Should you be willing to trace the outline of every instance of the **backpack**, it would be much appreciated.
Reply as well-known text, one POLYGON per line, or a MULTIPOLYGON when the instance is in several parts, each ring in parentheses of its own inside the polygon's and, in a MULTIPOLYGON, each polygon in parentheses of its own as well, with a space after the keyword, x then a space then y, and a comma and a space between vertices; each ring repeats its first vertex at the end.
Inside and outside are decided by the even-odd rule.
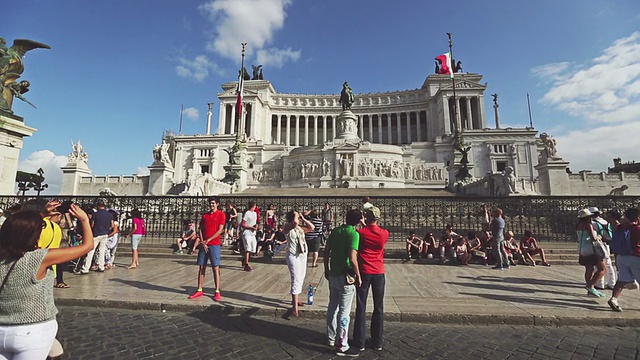
POLYGON ((600 224, 602 223, 595 221, 596 226, 595 228, 597 233, 602 236, 602 240, 607 243, 611 242, 612 237, 612 233, 610 224, 607 223, 606 225, 600 224))
POLYGON ((611 252, 617 255, 633 255, 631 244, 630 233, 630 229, 621 227, 620 227, 614 231, 611 239, 610 246, 611 252))

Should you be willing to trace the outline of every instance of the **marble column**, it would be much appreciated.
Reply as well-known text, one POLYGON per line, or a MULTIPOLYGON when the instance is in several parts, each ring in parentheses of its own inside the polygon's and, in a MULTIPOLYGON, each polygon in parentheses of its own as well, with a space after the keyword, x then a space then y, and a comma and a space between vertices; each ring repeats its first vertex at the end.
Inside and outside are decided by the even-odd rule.
POLYGON ((299 132, 300 132, 299 125, 299 116, 295 116, 295 126, 294 135, 295 139, 294 143, 296 147, 299 146, 300 135, 299 132))
POLYGON ((458 97, 455 99, 456 103, 456 109, 457 109, 456 113, 456 117, 455 122, 456 120, 456 126, 459 128, 457 129, 462 129, 461 118, 462 117, 461 115, 460 98, 458 97))
POLYGON ((406 114, 406 124, 407 140, 407 144, 411 144, 412 141, 411 136, 411 114, 412 113, 408 112, 406 114))
POLYGON ((486 128, 485 116, 484 97, 483 95, 480 95, 478 99, 478 108, 479 112, 478 121, 480 127, 478 128, 482 129, 486 128))
POLYGON ((313 145, 317 145, 318 143, 318 118, 317 116, 313 116, 314 130, 313 145))
POLYGON ((285 144, 286 146, 290 146, 290 134, 291 128, 290 130, 291 124, 291 116, 289 115, 290 116, 285 115, 286 125, 286 135, 285 144))
POLYGON ((451 123, 451 114, 449 106, 449 98, 445 95, 443 95, 442 102, 443 106, 444 124, 444 134, 452 134, 451 123))
POLYGON ((277 129, 276 140, 276 144, 281 144, 281 125, 282 119, 280 115, 277 115, 277 129))
POLYGON ((473 129, 473 121, 471 107, 471 99, 470 97, 466 97, 466 106, 467 124, 467 128, 469 129, 473 129))
POLYGON ((323 145, 327 140, 327 121, 326 116, 322 116, 323 122, 322 130, 323 132, 323 145))
POLYGON ((369 136, 368 141, 373 143, 373 126, 372 115, 367 115, 368 119, 369 131, 369 136))
POLYGON ((396 113, 397 137, 397 143, 398 145, 402 144, 402 130, 401 117, 401 113, 396 113))
POLYGON ((357 118, 358 118, 359 128, 359 136, 362 141, 364 138, 364 132, 363 117, 362 115, 358 115, 357 118))
POLYGON ((418 112, 415 112, 416 118, 417 131, 416 140, 417 141, 419 142, 422 141, 421 130, 421 124, 420 111, 416 111, 418 112))
MULTIPOLYGON (((225 134, 226 118, 222 116, 222 111, 220 111, 219 120, 218 134, 225 134)), ((221 110, 224 106, 222 103, 220 106, 221 110)), ((208 114, 208 120, 211 118, 208 114)))
POLYGON ((382 144, 383 142, 382 122, 382 115, 380 114, 377 115, 378 123, 378 143, 382 144))
POLYGON ((309 116, 304 116, 305 122, 305 126, 304 133, 305 137, 304 140, 304 144, 305 146, 309 146, 309 116))
POLYGON ((336 136, 336 117, 335 119, 332 115, 331 119, 332 121, 332 138, 333 140, 336 136))
POLYGON ((388 144, 392 144, 393 143, 392 138, 392 121, 391 114, 387 114, 387 123, 388 129, 387 127, 388 144))
POLYGON ((236 112, 235 106, 231 106, 231 115, 230 119, 231 121, 230 134, 235 134, 236 132, 235 127, 236 129, 236 123, 235 110, 236 112))

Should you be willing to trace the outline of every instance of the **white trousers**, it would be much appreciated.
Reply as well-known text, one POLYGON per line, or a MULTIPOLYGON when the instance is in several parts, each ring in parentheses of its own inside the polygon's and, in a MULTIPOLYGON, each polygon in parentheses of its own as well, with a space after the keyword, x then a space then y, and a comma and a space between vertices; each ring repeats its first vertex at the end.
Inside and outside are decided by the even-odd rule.
POLYGON ((0 325, 0 360, 32 360, 45 359, 49 353, 58 329, 58 325, 56 320, 51 320, 46 322, 26 325, 14 325, 4 326, 0 325))
POLYGON ((297 255, 292 255, 291 253, 287 252, 286 262, 291 276, 291 289, 290 293, 293 295, 299 295, 302 291, 303 285, 305 280, 307 267, 307 253, 297 255))
POLYGON ((94 237, 94 244, 93 248, 87 255, 83 264, 81 271, 85 273, 89 271, 97 248, 98 253, 97 262, 98 267, 100 270, 104 270, 105 262, 106 243, 109 235, 101 235, 94 237))
POLYGON ((600 279, 598 284, 596 284, 596 286, 601 288, 610 287, 614 287, 614 286, 616 282, 616 271, 614 267, 613 266, 611 258, 607 258, 603 261, 605 262, 605 266, 606 272, 604 276, 600 279))

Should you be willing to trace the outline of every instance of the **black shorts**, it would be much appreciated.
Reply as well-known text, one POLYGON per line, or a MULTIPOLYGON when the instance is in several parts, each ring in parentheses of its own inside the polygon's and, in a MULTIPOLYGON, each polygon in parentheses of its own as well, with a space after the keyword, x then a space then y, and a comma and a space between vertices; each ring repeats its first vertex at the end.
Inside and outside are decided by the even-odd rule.
POLYGON ((319 252, 320 246, 320 238, 318 237, 315 238, 306 240, 307 241, 308 251, 311 252, 319 252))
POLYGON ((598 259, 596 255, 592 255, 588 256, 579 256, 579 264, 585 266, 595 266, 599 263, 598 259))

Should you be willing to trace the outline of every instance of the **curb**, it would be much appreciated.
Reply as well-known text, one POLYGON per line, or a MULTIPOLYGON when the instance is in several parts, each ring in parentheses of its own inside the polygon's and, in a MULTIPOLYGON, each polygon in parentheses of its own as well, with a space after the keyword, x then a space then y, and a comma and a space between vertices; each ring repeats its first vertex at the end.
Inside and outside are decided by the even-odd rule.
MULTIPOLYGON (((522 326, 565 327, 572 326, 617 327, 640 327, 640 318, 605 318, 554 316, 477 314, 435 313, 385 313, 385 321, 409 323, 417 323, 433 325, 499 325, 522 326)), ((231 316, 287 318, 291 315, 289 310, 285 308, 265 308, 244 306, 222 305, 170 304, 145 302, 87 299, 70 299, 60 298, 55 300, 57 307, 85 307, 132 310, 137 311, 155 311, 188 314, 202 316, 231 316)), ((299 317, 309 319, 326 319, 326 310, 302 308, 299 317)))

